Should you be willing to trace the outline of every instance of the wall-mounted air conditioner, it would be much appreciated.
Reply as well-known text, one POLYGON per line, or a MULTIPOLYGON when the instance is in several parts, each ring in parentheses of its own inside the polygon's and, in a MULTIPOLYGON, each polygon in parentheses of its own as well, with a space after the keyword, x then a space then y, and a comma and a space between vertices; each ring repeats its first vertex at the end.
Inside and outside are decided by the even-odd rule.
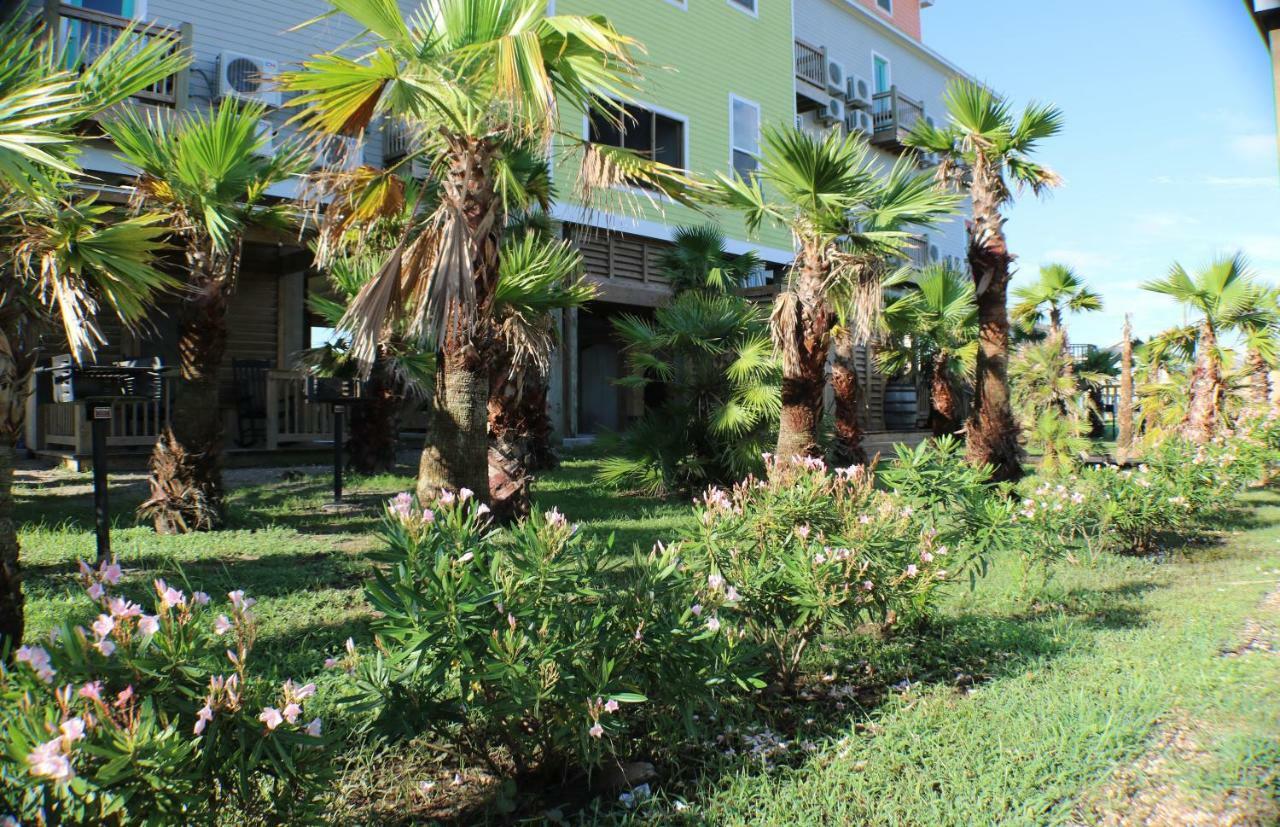
POLYGON ((874 125, 872 116, 869 111, 858 109, 848 109, 846 112, 845 125, 848 132, 853 133, 861 133, 868 136, 872 134, 874 130, 874 125))
POLYGON ((828 59, 826 63, 827 69, 827 79, 828 91, 830 94, 843 97, 846 91, 846 73, 844 65, 837 61, 828 59))
POLYGON ((219 54, 217 62, 217 86, 215 93, 218 98, 234 97, 276 107, 281 106, 281 92, 272 85, 279 70, 278 62, 270 59, 225 51, 219 54))
POLYGON ((820 116, 823 121, 828 124, 834 124, 843 123, 845 119, 846 109, 844 102, 841 98, 832 97, 820 111, 820 116))
POLYGON ((863 78, 851 74, 847 76, 845 96, 851 108, 868 109, 872 107, 872 100, 869 83, 863 78))

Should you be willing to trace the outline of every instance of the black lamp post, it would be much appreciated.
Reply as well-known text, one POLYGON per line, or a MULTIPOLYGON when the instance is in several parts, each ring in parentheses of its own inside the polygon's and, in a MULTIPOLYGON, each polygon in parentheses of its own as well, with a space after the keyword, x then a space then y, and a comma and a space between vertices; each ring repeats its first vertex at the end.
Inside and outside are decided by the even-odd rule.
POLYGON ((103 366, 96 365, 78 366, 69 355, 53 357, 51 367, 40 369, 37 384, 37 396, 44 402, 81 404, 90 422, 94 489, 94 506, 98 564, 110 560, 110 518, 108 494, 107 442, 111 425, 113 404, 123 401, 157 401, 162 398, 163 388, 162 366, 157 359, 148 364, 129 362, 103 366))
POLYGON ((366 400, 366 383, 355 379, 308 376, 306 384, 305 393, 308 401, 313 403, 328 404, 332 407, 334 435, 333 462, 333 503, 329 506, 330 510, 343 508, 344 422, 346 413, 350 406, 361 403, 366 400))

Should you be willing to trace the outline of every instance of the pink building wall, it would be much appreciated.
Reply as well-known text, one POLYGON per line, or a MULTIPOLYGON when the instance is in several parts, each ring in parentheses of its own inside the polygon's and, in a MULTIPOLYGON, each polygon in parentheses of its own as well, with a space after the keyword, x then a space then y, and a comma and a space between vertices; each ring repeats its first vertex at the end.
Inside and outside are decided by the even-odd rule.
POLYGON ((920 0, 891 0, 892 13, 886 12, 877 0, 857 0, 860 4, 869 9, 875 14, 889 21, 897 28, 918 41, 922 39, 920 8, 920 0))

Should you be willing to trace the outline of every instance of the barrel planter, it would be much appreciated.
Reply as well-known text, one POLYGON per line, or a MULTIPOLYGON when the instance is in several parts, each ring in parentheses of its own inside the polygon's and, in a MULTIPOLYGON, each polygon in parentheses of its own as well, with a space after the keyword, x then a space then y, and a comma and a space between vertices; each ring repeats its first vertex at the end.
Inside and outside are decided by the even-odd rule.
POLYGON ((884 403, 885 428, 890 431, 914 430, 917 425, 917 391, 913 382, 891 381, 886 385, 884 403))

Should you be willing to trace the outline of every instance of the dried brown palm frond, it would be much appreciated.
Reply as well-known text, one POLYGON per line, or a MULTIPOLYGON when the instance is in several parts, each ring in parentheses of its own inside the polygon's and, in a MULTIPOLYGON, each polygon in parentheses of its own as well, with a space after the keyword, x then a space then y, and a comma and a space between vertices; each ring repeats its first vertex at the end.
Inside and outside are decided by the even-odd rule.
POLYGON ((799 295, 793 290, 786 290, 778 295, 770 316, 770 330, 775 349, 782 354, 784 360, 798 361, 800 357, 800 340, 802 333, 802 305, 799 295))

